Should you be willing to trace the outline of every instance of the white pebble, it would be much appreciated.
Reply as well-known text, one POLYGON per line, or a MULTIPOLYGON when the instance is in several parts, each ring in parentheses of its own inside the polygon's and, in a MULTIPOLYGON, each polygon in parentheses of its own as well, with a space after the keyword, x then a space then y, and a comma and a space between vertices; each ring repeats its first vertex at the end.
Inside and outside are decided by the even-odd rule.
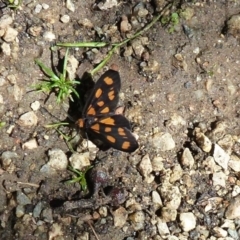
POLYGON ((229 162, 229 166, 236 172, 240 172, 240 158, 235 155, 231 155, 230 158, 229 162))
POLYGON ((24 150, 27 149, 31 150, 32 149, 36 149, 38 146, 38 144, 35 138, 33 139, 32 139, 26 142, 22 145, 22 147, 24 150))
POLYGON ((128 216, 128 211, 123 207, 119 207, 118 209, 112 212, 114 222, 114 226, 117 227, 118 227, 120 228, 124 226, 127 220, 128 216))
POLYGON ((34 13, 40 13, 42 9, 42 5, 41 4, 37 4, 34 11, 36 12, 34 13))
POLYGON ((70 162, 72 167, 76 169, 81 170, 85 167, 88 166, 90 166, 89 153, 90 152, 86 152, 84 153, 73 153, 71 157, 69 159, 70 162))
POLYGON ((12 28, 13 27, 8 27, 5 32, 3 38, 6 42, 13 42, 16 38, 18 34, 18 31, 12 28))
POLYGON ((43 37, 45 40, 50 42, 55 40, 56 38, 55 34, 49 31, 45 31, 47 32, 44 32, 43 37))
POLYGON ((157 228, 160 235, 163 239, 167 239, 167 237, 170 233, 169 229, 166 222, 165 223, 162 219, 158 218, 157 219, 157 228))
POLYGON ((48 151, 49 160, 47 164, 52 168, 56 170, 65 170, 67 169, 68 161, 66 154, 60 149, 53 149, 48 151))
POLYGON ((166 133, 157 133, 153 135, 152 140, 153 147, 157 148, 161 151, 167 151, 171 150, 175 148, 175 143, 171 135, 172 134, 166 133))
POLYGON ((189 149, 190 148, 185 148, 182 155, 181 160, 182 165, 192 168, 194 164, 194 162, 195 162, 191 152, 189 149))
POLYGON ((155 179, 151 177, 150 176, 151 173, 153 171, 151 162, 148 154, 146 154, 142 159, 139 165, 139 169, 140 173, 144 176, 146 182, 146 179, 149 184, 148 180, 153 180, 152 181, 155 179), (150 179, 148 178, 150 177, 150 179))
POLYGON ((213 157, 216 163, 218 163, 223 169, 227 170, 228 166, 228 163, 230 159, 230 157, 218 144, 214 144, 214 148, 213 157))
POLYGON ((31 103, 31 108, 33 111, 37 111, 40 107, 40 102, 38 101, 33 101, 35 102, 31 103))
POLYGON ((0 29, 4 29, 8 27, 8 26, 12 24, 13 20, 13 18, 11 16, 6 14, 7 15, 3 15, 0 19, 0 29))
POLYGON ((75 7, 72 1, 71 0, 67 0, 66 3, 66 5, 67 9, 73 12, 75 11, 75 7))
POLYGON ((189 212, 187 213, 181 213, 180 216, 180 224, 182 228, 185 232, 188 232, 192 230, 196 227, 196 218, 193 213, 189 212))
POLYGON ((42 6, 44 10, 47 10, 49 7, 49 5, 45 3, 43 3, 42 6))
POLYGON ((5 56, 10 56, 11 54, 11 49, 9 44, 4 42, 3 42, 1 46, 1 47, 3 54, 7 55, 5 56))
POLYGON ((70 19, 69 15, 64 15, 62 16, 61 16, 60 20, 62 21, 60 22, 67 23, 71 20, 70 19))
POLYGON ((34 112, 32 111, 30 111, 20 116, 19 120, 17 122, 20 126, 25 127, 29 127, 36 126, 38 121, 38 119, 34 112))
POLYGON ((163 169, 163 165, 164 159, 161 157, 154 157, 152 161, 152 165, 153 171, 161 171, 163 169))
POLYGON ((213 177, 212 178, 214 187, 215 186, 221 186, 225 188, 226 187, 226 183, 227 177, 223 172, 215 172, 217 173, 213 173, 213 177))

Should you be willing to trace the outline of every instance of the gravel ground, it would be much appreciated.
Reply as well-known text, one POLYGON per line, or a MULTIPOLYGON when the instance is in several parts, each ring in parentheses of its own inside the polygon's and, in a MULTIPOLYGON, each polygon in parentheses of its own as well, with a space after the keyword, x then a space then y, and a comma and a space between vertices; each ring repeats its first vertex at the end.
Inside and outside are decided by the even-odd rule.
POLYGON ((92 239, 111 240, 210 239, 220 239, 235 240, 240 239, 240 61, 240 2, 236 0, 181 1, 153 0, 123 1, 119 0, 93 1, 53 1, 49 2, 25 0, 16 8, 11 7, 9 2, 2 0, 0 4, 0 129, 2 136, 0 140, 1 151, 0 186, 0 227, 1 239, 17 239, 21 240, 44 239, 60 240, 67 239, 85 240, 92 239), (146 30, 117 49, 107 64, 93 75, 94 82, 114 64, 119 69, 122 85, 118 109, 131 123, 133 132, 140 146, 134 153, 126 153, 111 148, 107 150, 85 139, 74 122, 81 117, 81 110, 93 82, 83 77, 85 72, 90 72, 111 52, 111 45, 132 37, 142 29, 146 30), (66 49, 59 47, 55 52, 49 49, 57 43, 94 42, 107 42, 106 47, 82 48, 78 47, 70 48, 67 70, 69 78, 82 82, 76 89, 81 97, 73 103, 69 97, 58 104, 56 92, 35 92, 35 87, 45 75, 34 61, 38 59, 47 66, 61 71, 66 49), (84 191, 84 184, 65 182, 74 176, 69 167, 85 172, 88 189, 84 191), (63 126, 58 129, 45 126, 60 121, 68 122, 69 126, 63 126), (66 141, 63 135, 72 136, 73 140, 66 141))

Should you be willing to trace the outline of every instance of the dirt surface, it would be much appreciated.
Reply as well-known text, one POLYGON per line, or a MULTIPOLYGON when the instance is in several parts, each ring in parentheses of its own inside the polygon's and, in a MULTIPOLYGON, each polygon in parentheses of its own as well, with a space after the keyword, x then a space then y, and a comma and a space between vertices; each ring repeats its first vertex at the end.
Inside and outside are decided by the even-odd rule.
MULTIPOLYGON (((140 239, 240 239, 240 201, 239 197, 240 189, 240 109, 240 79, 240 48, 239 43, 240 33, 239 20, 235 25, 228 21, 240 12, 240 2, 236 0, 222 1, 164 1, 73 1, 74 11, 63 1, 23 1, 16 10, 10 8, 5 1, 1 2, 0 17, 0 104, 1 122, 6 124, 1 128, 0 211, 1 225, 0 229, 1 239, 107 239, 126 240, 140 239), (57 42, 86 42, 97 41, 113 43, 119 42, 131 36, 151 22, 159 14, 165 15, 142 35, 118 49, 106 66, 92 77, 95 82, 113 63, 118 66, 122 84, 119 105, 125 107, 124 114, 130 121, 140 147, 133 153, 126 153, 112 149, 105 151, 99 150, 89 142, 87 148, 75 143, 81 143, 82 138, 74 122, 81 114, 81 107, 69 108, 69 98, 59 105, 56 101, 56 95, 34 91, 34 87, 44 75, 34 61, 37 58, 48 67, 61 65, 65 52, 65 48, 60 48, 51 55, 50 47, 57 42), (77 183, 68 185, 66 181, 74 175, 66 169, 74 152, 55 128, 45 128, 47 124, 67 120, 71 126, 59 128, 65 135, 78 136, 70 145, 87 161, 92 167, 87 176, 89 190, 86 194, 77 183), (10 28, 15 29, 17 35, 11 40, 6 39, 6 31, 10 28), (9 15, 13 22, 1 28, 2 17, 9 15), (178 22, 166 21, 167 17, 178 12, 178 22), (27 116, 27 120, 22 120, 21 116, 29 112, 34 115, 27 116), (49 166, 53 157, 59 166, 49 166), (68 15, 70 20, 64 24, 63 15, 68 15), (54 35, 50 41, 47 36, 47 31, 54 35), (33 105, 37 101, 41 105, 35 109, 33 105), (122 24, 124 20, 128 24, 126 29, 122 24)), ((84 73, 92 70, 110 51, 111 47, 103 48, 71 48, 70 53, 79 63, 75 72, 75 79, 80 80, 84 73)), ((82 87, 80 106, 85 102, 85 85, 82 81, 82 87)))

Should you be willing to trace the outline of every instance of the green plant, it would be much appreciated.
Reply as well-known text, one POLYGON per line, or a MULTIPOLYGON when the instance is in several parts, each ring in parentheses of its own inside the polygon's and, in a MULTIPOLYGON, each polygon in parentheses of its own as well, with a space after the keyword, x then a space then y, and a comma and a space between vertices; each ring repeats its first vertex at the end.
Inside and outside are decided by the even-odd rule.
POLYGON ((75 84, 79 84, 81 83, 75 80, 71 80, 66 78, 67 74, 67 69, 68 52, 68 48, 67 50, 64 58, 63 69, 63 73, 61 73, 57 76, 51 69, 47 67, 41 62, 37 59, 34 59, 36 63, 49 78, 50 79, 40 79, 44 82, 35 86, 36 90, 48 93, 52 92, 56 92, 57 96, 57 102, 59 103, 61 102, 68 97, 72 100, 71 94, 74 93, 79 99, 79 95, 77 92, 74 88, 75 84))
POLYGON ((168 25, 168 31, 169 33, 173 33, 175 29, 175 28, 179 23, 179 18, 180 18, 178 13, 176 12, 172 13, 169 17, 169 14, 168 16, 164 16, 161 20, 161 23, 165 25, 168 25))
POLYGON ((7 3, 8 1, 7 5, 8 4, 7 6, 10 8, 16 9, 21 5, 22 1, 23 0, 8 0, 7 3))
POLYGON ((87 187, 86 174, 88 171, 88 170, 92 168, 92 166, 88 166, 84 171, 80 171, 76 169, 72 168, 74 167, 69 166, 68 169, 70 171, 75 175, 71 180, 66 181, 66 183, 77 183, 77 181, 80 185, 82 190, 85 191, 87 190, 87 187))

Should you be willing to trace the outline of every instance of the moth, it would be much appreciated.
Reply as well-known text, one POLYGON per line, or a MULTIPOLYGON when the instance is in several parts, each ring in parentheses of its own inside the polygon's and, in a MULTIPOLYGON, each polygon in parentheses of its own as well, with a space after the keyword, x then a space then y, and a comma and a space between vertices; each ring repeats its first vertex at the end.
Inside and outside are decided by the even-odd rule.
POLYGON ((79 127, 92 137, 97 139, 101 141, 108 146, 113 148, 119 150, 126 152, 131 152, 135 151, 139 147, 138 143, 136 139, 132 133, 130 123, 124 116, 119 114, 115 114, 115 110, 117 106, 119 99, 119 94, 121 86, 121 81, 120 76, 118 72, 114 70, 108 70, 102 75, 96 83, 90 95, 87 100, 85 105, 83 109, 82 116, 76 123, 79 127))

